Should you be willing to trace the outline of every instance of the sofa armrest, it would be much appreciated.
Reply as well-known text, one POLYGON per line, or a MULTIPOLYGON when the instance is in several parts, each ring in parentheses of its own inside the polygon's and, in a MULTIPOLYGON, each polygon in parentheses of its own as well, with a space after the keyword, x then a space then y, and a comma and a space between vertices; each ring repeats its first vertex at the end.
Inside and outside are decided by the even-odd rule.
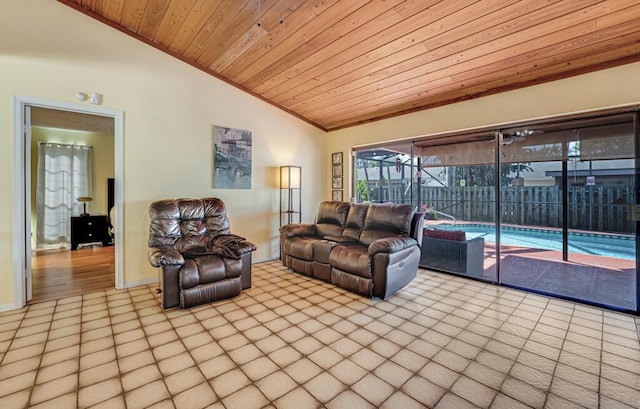
POLYGON ((368 250, 369 254, 373 256, 378 253, 394 253, 402 250, 408 248, 419 245, 414 238, 406 236, 398 236, 396 237, 389 237, 377 240, 373 242, 369 245, 368 250))
POLYGON ((168 265, 184 265, 185 261, 183 256, 176 250, 172 248, 164 247, 151 247, 148 252, 148 259, 152 266, 157 267, 168 265))
POLYGON ((411 229, 410 236, 416 240, 419 245, 421 245, 423 235, 425 214, 421 212, 417 212, 414 216, 411 223, 411 229))
POLYGON ((280 227, 280 231, 286 238, 304 236, 316 236, 317 232, 317 228, 315 224, 297 223, 299 224, 290 224, 280 227))

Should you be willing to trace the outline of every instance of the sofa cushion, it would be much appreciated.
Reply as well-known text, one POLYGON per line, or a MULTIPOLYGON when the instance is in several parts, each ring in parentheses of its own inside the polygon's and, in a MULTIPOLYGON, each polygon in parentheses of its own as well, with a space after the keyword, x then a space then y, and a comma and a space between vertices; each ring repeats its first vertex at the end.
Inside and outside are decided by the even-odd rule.
POLYGON ((347 244, 345 245, 339 245, 334 247, 329 256, 329 262, 332 267, 339 269, 352 274, 367 278, 372 278, 370 259, 367 247, 359 244, 347 244))
POLYGON ((316 224, 332 224, 342 226, 344 226, 350 206, 348 202, 324 201, 319 204, 316 220, 316 224))
POLYGON ((322 201, 319 206, 316 218, 317 234, 319 238, 329 235, 340 236, 343 230, 349 208, 349 203, 345 202, 329 201, 322 201))
POLYGON ((343 229, 343 225, 338 225, 325 223, 321 223, 316 225, 317 229, 317 238, 322 238, 326 236, 341 236, 343 229))
POLYGON ((313 243, 319 239, 312 237, 290 237, 285 243, 285 252, 289 255, 296 258, 303 260, 309 261, 313 261, 313 243))
POLYGON ((209 255, 194 259, 198 267, 199 277, 199 284, 205 284, 222 280, 227 278, 226 266, 223 260, 217 256, 209 255))
POLYGON ((149 208, 149 215, 151 219, 148 246, 151 247, 170 246, 181 252, 187 251, 189 248, 206 245, 211 236, 230 233, 229 224, 224 203, 218 198, 204 198, 202 199, 171 199, 155 201, 149 208))
POLYGON ((408 236, 411 230, 411 222, 415 213, 415 209, 411 205, 377 204, 373 204, 369 206, 366 214, 363 231, 360 236, 360 242, 366 246, 379 239, 401 235, 408 236))
POLYGON ((424 237, 428 237, 442 239, 458 241, 466 241, 466 235, 464 231, 460 230, 449 230, 429 229, 425 228, 423 232, 424 237))
POLYGON ((365 219, 369 205, 367 204, 352 204, 347 215, 347 217, 344 231, 342 233, 343 236, 357 240, 359 240, 361 232, 364 226, 365 219))

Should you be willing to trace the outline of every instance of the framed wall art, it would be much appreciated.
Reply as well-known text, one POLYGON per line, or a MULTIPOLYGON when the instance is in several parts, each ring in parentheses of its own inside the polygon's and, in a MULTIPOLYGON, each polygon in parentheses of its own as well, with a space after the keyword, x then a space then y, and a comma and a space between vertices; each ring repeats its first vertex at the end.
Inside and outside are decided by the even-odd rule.
POLYGON ((252 175, 252 133, 249 131, 217 126, 213 125, 214 144, 213 151, 213 188, 224 189, 251 189, 252 175))
POLYGON ((332 201, 343 201, 343 152, 335 152, 331 154, 332 174, 332 201))

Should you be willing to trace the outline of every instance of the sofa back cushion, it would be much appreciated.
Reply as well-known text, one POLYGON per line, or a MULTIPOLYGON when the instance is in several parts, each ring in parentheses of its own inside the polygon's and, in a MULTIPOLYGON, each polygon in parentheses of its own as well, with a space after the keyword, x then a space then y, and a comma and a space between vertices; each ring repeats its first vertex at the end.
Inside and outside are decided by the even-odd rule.
POLYGON ((182 253, 194 247, 206 246, 212 237, 221 234, 230 234, 230 227, 225 206, 223 201, 217 198, 204 198, 202 199, 169 199, 156 201, 150 204, 149 208, 150 226, 148 242, 149 247, 170 246, 182 253))
POLYGON ((328 235, 331 236, 340 236, 345 226, 347 215, 350 205, 348 202, 331 201, 324 201, 319 204, 316 218, 317 236, 321 238, 328 235))
POLYGON ((415 209, 411 205, 403 204, 398 205, 390 204, 376 204, 370 204, 365 217, 364 227, 360 237, 360 242, 365 245, 369 245, 374 241, 382 238, 400 236, 409 236, 411 229, 411 222, 415 213, 415 209))
POLYGON ((366 214, 370 204, 351 204, 349 211, 347 215, 346 223, 344 231, 342 232, 342 236, 352 238, 356 240, 359 240, 362 231, 364 227, 364 223, 366 214))
POLYGON ((460 230, 447 230, 429 229, 425 228, 423 232, 424 237, 436 238, 457 241, 466 241, 466 235, 464 231, 460 230))

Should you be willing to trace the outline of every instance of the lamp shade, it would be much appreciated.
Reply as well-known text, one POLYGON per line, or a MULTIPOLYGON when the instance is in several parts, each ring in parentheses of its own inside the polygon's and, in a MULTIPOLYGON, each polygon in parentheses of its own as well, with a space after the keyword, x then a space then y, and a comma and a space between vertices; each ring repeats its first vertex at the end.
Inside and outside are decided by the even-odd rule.
POLYGON ((301 166, 280 166, 280 185, 281 189, 297 189, 301 188, 301 166))
POLYGON ((93 200, 92 197, 86 196, 81 196, 83 197, 78 197, 76 200, 79 202, 83 203, 83 212, 79 215, 82 216, 89 216, 89 214, 86 209, 86 204, 87 202, 91 202, 93 200))

